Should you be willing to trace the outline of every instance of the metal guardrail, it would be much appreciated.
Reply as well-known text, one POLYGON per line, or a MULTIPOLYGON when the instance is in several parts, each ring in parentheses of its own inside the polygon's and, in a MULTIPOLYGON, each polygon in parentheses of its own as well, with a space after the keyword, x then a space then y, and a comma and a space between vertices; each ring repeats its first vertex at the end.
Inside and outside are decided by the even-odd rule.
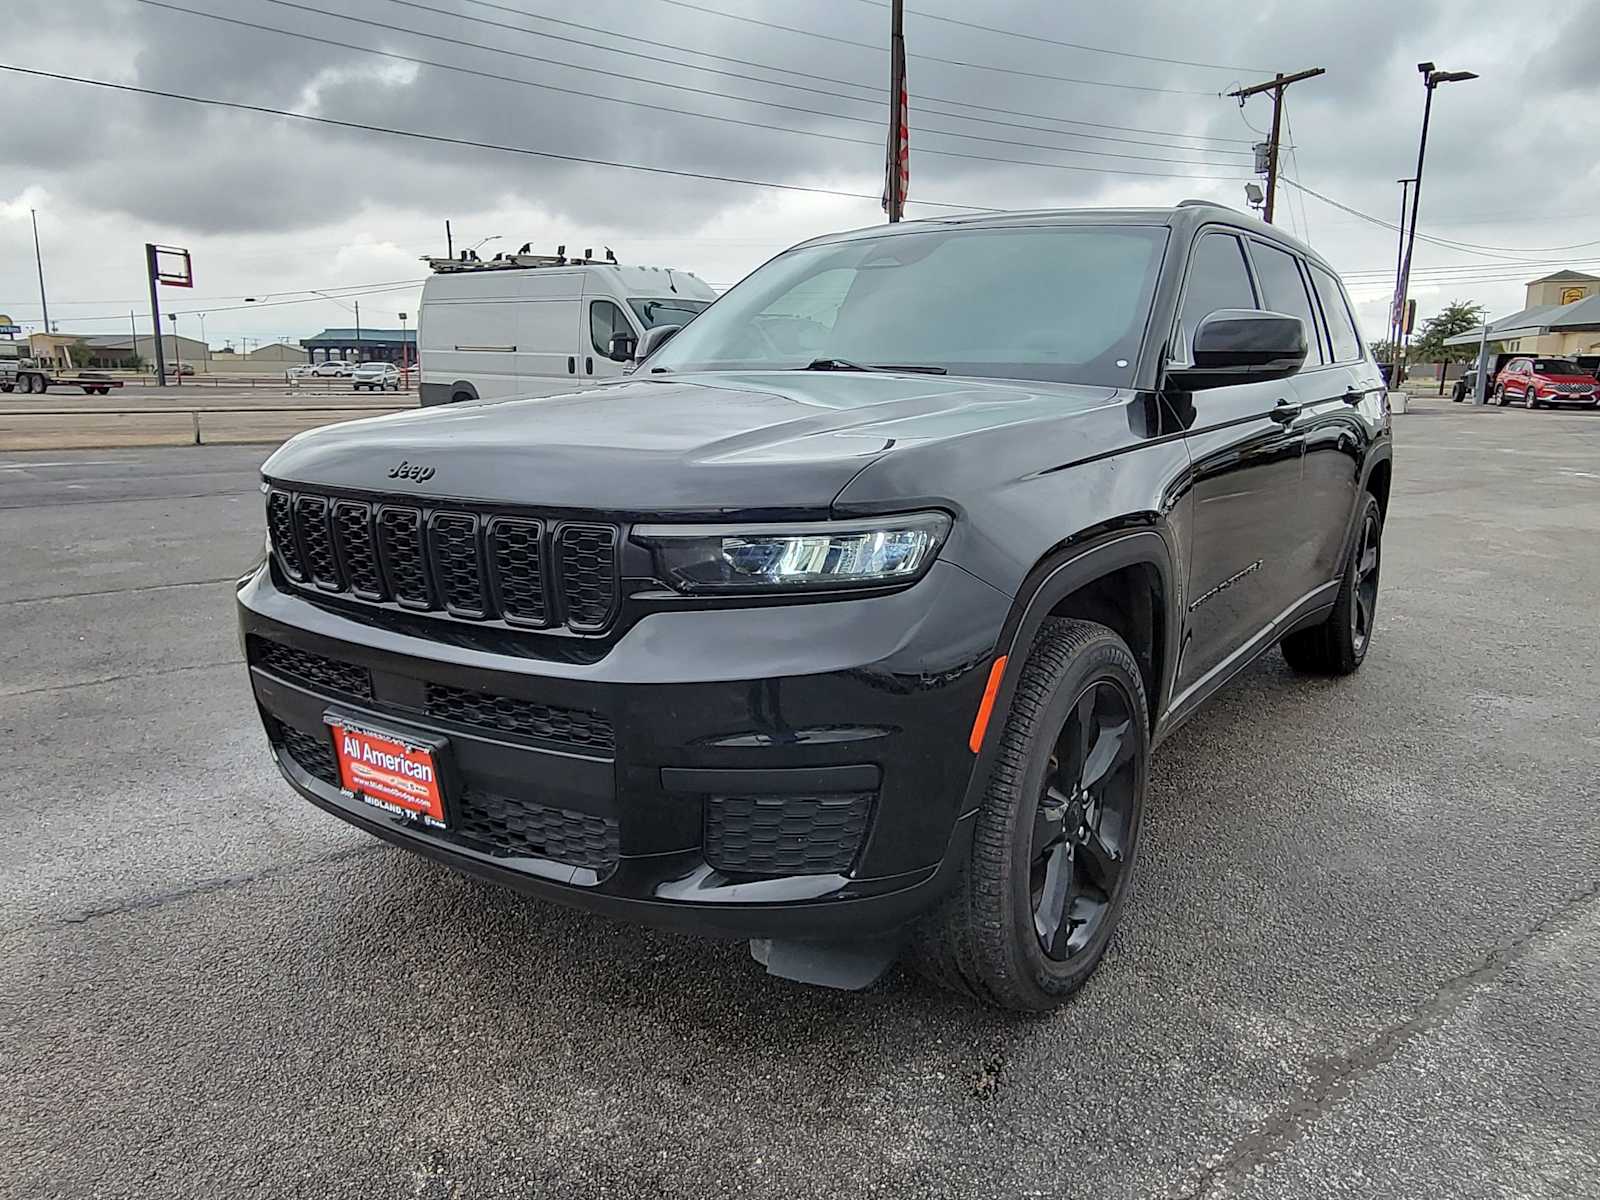
POLYGON ((201 415, 246 415, 264 413, 361 413, 382 414, 406 410, 408 406, 368 405, 271 405, 246 407, 214 407, 54 409, 0 409, 0 419, 18 416, 191 416, 195 446, 202 445, 201 415))

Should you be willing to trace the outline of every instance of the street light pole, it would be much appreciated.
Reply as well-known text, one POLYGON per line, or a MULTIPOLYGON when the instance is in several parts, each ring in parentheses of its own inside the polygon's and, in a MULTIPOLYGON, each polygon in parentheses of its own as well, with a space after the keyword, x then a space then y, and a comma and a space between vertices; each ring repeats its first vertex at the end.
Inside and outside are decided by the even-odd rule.
MULTIPOLYGON (((1402 185, 1402 198, 1397 246, 1396 271, 1396 294, 1398 294, 1400 274, 1404 266, 1409 190, 1415 179, 1408 177, 1396 181, 1402 185)), ((1391 380, 1398 367, 1398 351, 1401 326, 1396 314, 1400 304, 1396 303, 1391 306, 1387 336, 1390 349, 1391 380)))
POLYGON ((1473 80, 1478 77, 1475 73, 1464 71, 1447 72, 1437 70, 1432 62, 1418 63, 1418 70, 1423 76, 1426 94, 1414 186, 1412 190, 1410 219, 1406 235, 1406 250, 1397 285, 1396 306, 1396 322, 1403 330, 1405 309, 1416 234, 1427 139, 1431 114, 1431 104, 1435 88, 1442 83, 1473 80))

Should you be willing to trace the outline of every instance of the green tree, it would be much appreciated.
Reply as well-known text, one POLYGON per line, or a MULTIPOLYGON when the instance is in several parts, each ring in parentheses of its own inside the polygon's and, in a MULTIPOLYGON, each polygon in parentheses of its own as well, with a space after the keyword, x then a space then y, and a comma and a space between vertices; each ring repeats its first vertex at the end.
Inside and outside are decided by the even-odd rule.
POLYGON ((1485 311, 1482 306, 1461 300, 1454 300, 1439 313, 1424 320, 1408 357, 1413 361, 1439 364, 1439 392, 1443 395, 1446 373, 1445 364, 1476 359, 1478 347, 1474 345, 1445 345, 1446 339, 1474 330, 1482 324, 1485 318, 1485 311))

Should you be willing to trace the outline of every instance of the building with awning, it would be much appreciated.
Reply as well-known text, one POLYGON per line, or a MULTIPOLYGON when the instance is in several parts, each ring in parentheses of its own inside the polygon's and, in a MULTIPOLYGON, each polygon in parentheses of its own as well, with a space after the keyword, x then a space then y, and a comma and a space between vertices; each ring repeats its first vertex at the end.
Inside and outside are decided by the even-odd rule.
POLYGON ((1527 308, 1499 319, 1447 339, 1444 344, 1453 346, 1478 345, 1486 340, 1492 351, 1559 357, 1600 356, 1600 277, 1572 271, 1560 271, 1527 284, 1527 308))

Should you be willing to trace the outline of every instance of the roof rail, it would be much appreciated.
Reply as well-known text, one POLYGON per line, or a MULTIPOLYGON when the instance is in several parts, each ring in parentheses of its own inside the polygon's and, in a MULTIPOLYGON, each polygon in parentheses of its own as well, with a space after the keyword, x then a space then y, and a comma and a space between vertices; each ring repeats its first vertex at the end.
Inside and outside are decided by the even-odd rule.
MULTIPOLYGON (((1215 200, 1198 198, 1189 198, 1180 201, 1177 207, 1212 207, 1228 209, 1230 207, 1215 200)), ((1237 211, 1230 208, 1229 211, 1237 211)))

